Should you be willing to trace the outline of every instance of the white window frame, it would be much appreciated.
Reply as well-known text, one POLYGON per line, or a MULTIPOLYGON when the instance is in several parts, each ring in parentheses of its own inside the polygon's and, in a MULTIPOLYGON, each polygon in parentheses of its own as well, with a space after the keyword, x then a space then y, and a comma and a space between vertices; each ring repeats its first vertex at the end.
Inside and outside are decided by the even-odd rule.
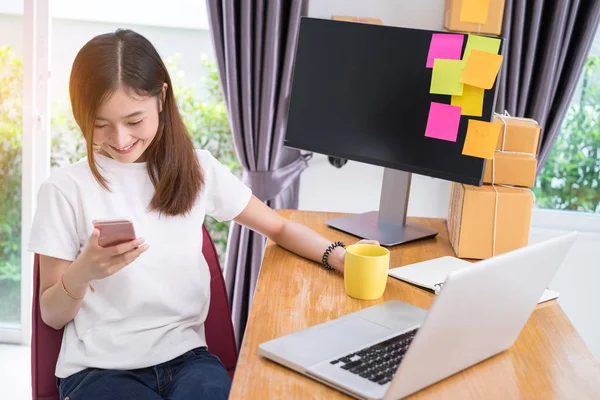
POLYGON ((24 69, 22 139, 22 182, 21 257, 21 314, 20 329, 0 329, 0 343, 30 344, 31 336, 33 277, 33 255, 27 251, 27 246, 36 203, 37 192, 42 182, 49 176, 50 168, 50 117, 49 94, 51 29, 50 6, 51 0, 24 0, 24 11, 23 15, 24 27, 24 44, 23 63, 24 69))
POLYGON ((532 227, 537 228, 570 231, 575 231, 587 233, 600 234, 600 214, 580 211, 569 211, 542 209, 533 209, 532 222, 532 227))

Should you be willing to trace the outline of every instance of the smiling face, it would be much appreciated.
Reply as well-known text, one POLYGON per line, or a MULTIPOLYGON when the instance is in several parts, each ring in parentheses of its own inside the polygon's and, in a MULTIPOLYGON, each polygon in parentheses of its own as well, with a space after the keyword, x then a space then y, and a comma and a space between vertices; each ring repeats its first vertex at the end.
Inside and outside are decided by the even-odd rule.
POLYGON ((134 31, 118 29, 117 31, 95 36, 82 47, 75 58, 69 80, 69 92, 73 116, 86 142, 87 162, 91 173, 98 184, 107 191, 111 190, 111 182, 101 173, 102 167, 96 162, 100 153, 121 163, 147 162, 147 171, 156 191, 148 205, 148 211, 155 211, 168 216, 184 216, 191 212, 204 185, 204 179, 194 147, 178 108, 168 70, 153 45, 145 38, 134 31))
MULTIPOLYGON (((159 125, 159 114, 163 109, 158 97, 152 96, 140 96, 129 90, 119 88, 98 107, 93 129, 93 143, 102 149, 102 153, 122 163, 141 162, 145 161, 144 153, 156 135, 159 125)), ((162 92, 166 92, 166 83, 162 92)))

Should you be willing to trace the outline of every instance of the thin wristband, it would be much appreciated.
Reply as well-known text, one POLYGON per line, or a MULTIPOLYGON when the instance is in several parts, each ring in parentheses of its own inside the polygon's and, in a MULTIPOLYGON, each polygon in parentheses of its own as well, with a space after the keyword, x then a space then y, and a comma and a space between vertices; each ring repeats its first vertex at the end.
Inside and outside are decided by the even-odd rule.
MULTIPOLYGON (((72 294, 66 289, 64 282, 64 272, 61 276, 60 280, 61 282, 61 286, 64 292, 70 297, 74 299, 79 300, 83 299, 85 297, 85 293, 83 296, 79 297, 72 294)), ((95 290, 89 282, 88 285, 88 286, 92 292, 95 292, 95 290)))
POLYGON ((339 241, 331 244, 325 251, 322 257, 322 263, 324 268, 328 270, 334 270, 334 269, 328 262, 328 258, 330 254, 336 247, 340 247, 345 248, 345 246, 343 242, 339 241))

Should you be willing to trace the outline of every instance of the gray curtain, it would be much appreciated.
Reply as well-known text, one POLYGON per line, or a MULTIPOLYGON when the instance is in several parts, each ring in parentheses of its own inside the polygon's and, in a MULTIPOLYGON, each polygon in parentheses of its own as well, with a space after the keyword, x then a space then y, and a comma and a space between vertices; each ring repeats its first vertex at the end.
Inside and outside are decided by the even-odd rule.
POLYGON ((594 37, 600 18, 600 0, 506 0, 503 30, 507 45, 504 52, 505 60, 499 84, 499 90, 496 110, 499 112, 508 111, 512 116, 529 117, 538 121, 542 127, 542 137, 538 168, 542 167, 550 152, 575 90, 594 37))
MULTIPOLYGON (((257 197, 274 209, 294 209, 298 208, 299 176, 307 165, 306 157, 297 150, 283 148, 294 58, 301 16, 306 15, 307 2, 303 0, 207 0, 208 15, 222 90, 227 109, 237 155, 243 168, 243 179, 257 197)), ((241 343, 261 264, 265 240, 262 236, 233 223, 230 232, 224 272, 238 345, 241 343)))

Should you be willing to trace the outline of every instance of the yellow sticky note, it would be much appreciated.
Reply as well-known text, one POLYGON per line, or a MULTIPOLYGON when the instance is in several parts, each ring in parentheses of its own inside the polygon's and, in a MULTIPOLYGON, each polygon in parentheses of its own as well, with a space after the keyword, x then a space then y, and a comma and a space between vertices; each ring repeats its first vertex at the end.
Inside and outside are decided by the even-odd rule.
POLYGON ((495 54, 498 54, 501 45, 500 39, 496 38, 474 35, 469 34, 468 37, 467 42, 463 56, 462 60, 467 61, 472 50, 475 49, 495 54))
POLYGON ((482 116, 482 112, 484 95, 484 89, 469 85, 463 85, 463 92, 461 96, 453 95, 451 98, 451 105, 456 106, 462 107, 461 115, 470 116, 482 116))
POLYGON ((484 24, 487 22, 490 0, 462 0, 462 5, 460 13, 460 22, 466 22, 480 24, 484 24))
POLYGON ((464 155, 487 159, 490 160, 494 157, 496 146, 502 128, 502 124, 493 123, 471 119, 469 118, 465 142, 462 153, 464 155))
POLYGON ((500 68, 503 58, 501 55, 489 53, 484 51, 473 49, 468 59, 465 64, 460 81, 464 84, 470 85, 485 89, 491 89, 494 83, 500 68))
POLYGON ((463 91, 463 85, 460 81, 463 71, 464 63, 460 60, 435 59, 432 74, 430 89, 430 94, 461 95, 463 91))

